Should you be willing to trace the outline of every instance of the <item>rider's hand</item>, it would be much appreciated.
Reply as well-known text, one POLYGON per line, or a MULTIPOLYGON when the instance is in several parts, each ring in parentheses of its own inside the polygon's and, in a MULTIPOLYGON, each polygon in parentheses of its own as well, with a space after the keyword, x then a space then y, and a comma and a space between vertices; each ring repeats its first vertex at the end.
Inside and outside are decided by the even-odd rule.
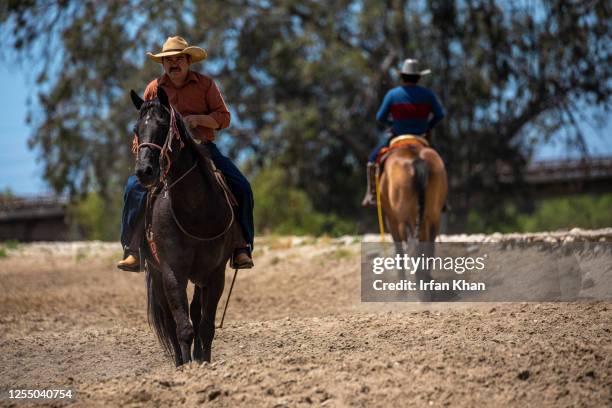
POLYGON ((189 115, 184 117, 183 118, 183 119, 186 125, 191 129, 196 128, 199 124, 199 120, 198 115, 189 115))

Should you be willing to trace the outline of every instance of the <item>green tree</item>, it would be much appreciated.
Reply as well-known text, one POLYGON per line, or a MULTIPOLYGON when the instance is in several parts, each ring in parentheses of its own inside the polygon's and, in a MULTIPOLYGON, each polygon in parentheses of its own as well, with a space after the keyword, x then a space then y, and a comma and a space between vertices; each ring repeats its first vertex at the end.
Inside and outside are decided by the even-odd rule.
POLYGON ((166 36, 177 33, 209 48, 210 58, 200 69, 217 78, 233 114, 232 127, 220 138, 233 156, 247 157, 242 164, 253 174, 264 168, 286 168, 290 186, 306 193, 315 211, 349 217, 358 215, 365 157, 380 134, 373 120, 384 93, 397 82, 397 68, 403 58, 415 56, 434 70, 422 83, 438 92, 448 114, 435 133, 436 146, 448 163, 454 208, 485 209, 489 225, 502 210, 502 197, 516 198, 521 190, 502 191, 497 175, 499 166, 511 166, 519 175, 531 153, 532 144, 557 134, 560 128, 571 129, 574 143, 586 152, 584 140, 577 124, 585 119, 579 114, 585 106, 610 111, 610 6, 605 0, 588 2, 568 1, 498 2, 490 0, 433 0, 425 3, 405 0, 311 0, 143 1, 9 0, 0 7, 0 20, 24 66, 37 61, 39 96, 31 117, 34 130, 30 143, 37 148, 45 165, 45 177, 54 189, 75 194, 96 190, 105 201, 117 196, 131 167, 129 128, 135 115, 127 96, 130 87, 141 91, 149 80, 161 73, 158 66, 144 60, 144 51, 158 49, 166 36))
POLYGON ((517 216, 517 222, 518 230, 531 232, 547 230, 568 229, 575 227, 593 229, 608 227, 612 226, 612 213, 609 208, 612 208, 612 194, 603 194, 601 195, 590 195, 576 196, 545 200, 537 205, 536 209, 533 213, 528 215, 522 214, 517 216))
POLYGON ((488 233, 499 232, 527 232, 548 231, 575 228, 596 229, 610 227, 612 223, 612 214, 609 209, 612 208, 612 193, 605 194, 591 194, 575 195, 567 197, 549 198, 539 200, 531 211, 519 211, 516 205, 508 204, 502 209, 503 217, 495 226, 487 225, 482 213, 475 211, 469 213, 467 229, 470 232, 484 232, 488 233))
POLYGON ((114 241, 118 239, 119 222, 121 204, 119 198, 112 201, 105 201, 98 193, 92 192, 87 194, 79 200, 70 204, 68 208, 68 220, 72 229, 72 233, 74 237, 84 238, 94 240, 114 241))
POLYGON ((301 234, 319 235, 326 234, 335 236, 345 234, 356 233, 355 224, 331 215, 321 214, 315 211, 309 198, 303 191, 291 186, 287 172, 281 168, 275 167, 263 169, 253 178, 254 194, 256 205, 254 211, 255 226, 256 230, 265 233, 272 232, 282 234, 301 234))

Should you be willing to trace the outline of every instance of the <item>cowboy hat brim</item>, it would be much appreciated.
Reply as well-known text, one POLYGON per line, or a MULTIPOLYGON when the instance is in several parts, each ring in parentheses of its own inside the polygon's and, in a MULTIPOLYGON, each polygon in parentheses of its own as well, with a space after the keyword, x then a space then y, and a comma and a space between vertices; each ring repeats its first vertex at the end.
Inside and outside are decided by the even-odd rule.
POLYGON ((403 72, 400 69, 399 72, 400 74, 411 75, 417 75, 422 76, 429 75, 431 72, 430 68, 422 71, 413 73, 403 72))
POLYGON ((191 62, 194 63, 202 61, 207 58, 207 52, 203 49, 199 47, 194 46, 190 46, 180 50, 175 50, 157 53, 158 54, 153 54, 148 51, 146 55, 153 61, 158 63, 162 63, 162 58, 164 57, 173 56, 181 54, 187 54, 191 56, 191 62))

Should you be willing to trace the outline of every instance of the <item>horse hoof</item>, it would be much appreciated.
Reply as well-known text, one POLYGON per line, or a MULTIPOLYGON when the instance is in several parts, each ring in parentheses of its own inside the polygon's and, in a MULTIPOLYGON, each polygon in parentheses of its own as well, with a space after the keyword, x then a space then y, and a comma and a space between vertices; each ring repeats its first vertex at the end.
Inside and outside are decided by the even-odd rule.
POLYGON ((202 363, 204 361, 202 349, 194 349, 192 357, 192 359, 198 363, 202 363))

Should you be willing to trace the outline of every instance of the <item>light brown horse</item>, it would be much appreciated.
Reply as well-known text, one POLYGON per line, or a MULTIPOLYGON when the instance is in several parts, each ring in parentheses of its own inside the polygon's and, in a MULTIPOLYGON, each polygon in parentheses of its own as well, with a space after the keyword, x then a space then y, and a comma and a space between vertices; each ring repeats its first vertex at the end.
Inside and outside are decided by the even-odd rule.
MULTIPOLYGON (((392 236, 397 252, 402 253, 410 244, 409 240, 415 239, 418 243, 417 247, 418 255, 422 253, 427 256, 433 256, 435 238, 439 234, 441 215, 446 200, 448 189, 447 174, 443 161, 435 150, 420 143, 416 142, 391 150, 384 163, 384 171, 380 179, 381 203, 387 226, 392 236)), ((430 280, 431 276, 428 270, 415 271, 418 280, 430 280)), ((433 300, 432 294, 421 294, 421 300, 433 300)), ((401 271, 402 279, 405 271, 401 271)))
POLYGON ((406 242, 411 238, 416 238, 421 242, 434 242, 436 237, 439 233, 441 214, 446 200, 448 189, 447 175, 444 163, 436 151, 429 147, 414 143, 391 151, 384 164, 384 171, 380 179, 381 197, 381 202, 389 230, 395 242, 406 242))

